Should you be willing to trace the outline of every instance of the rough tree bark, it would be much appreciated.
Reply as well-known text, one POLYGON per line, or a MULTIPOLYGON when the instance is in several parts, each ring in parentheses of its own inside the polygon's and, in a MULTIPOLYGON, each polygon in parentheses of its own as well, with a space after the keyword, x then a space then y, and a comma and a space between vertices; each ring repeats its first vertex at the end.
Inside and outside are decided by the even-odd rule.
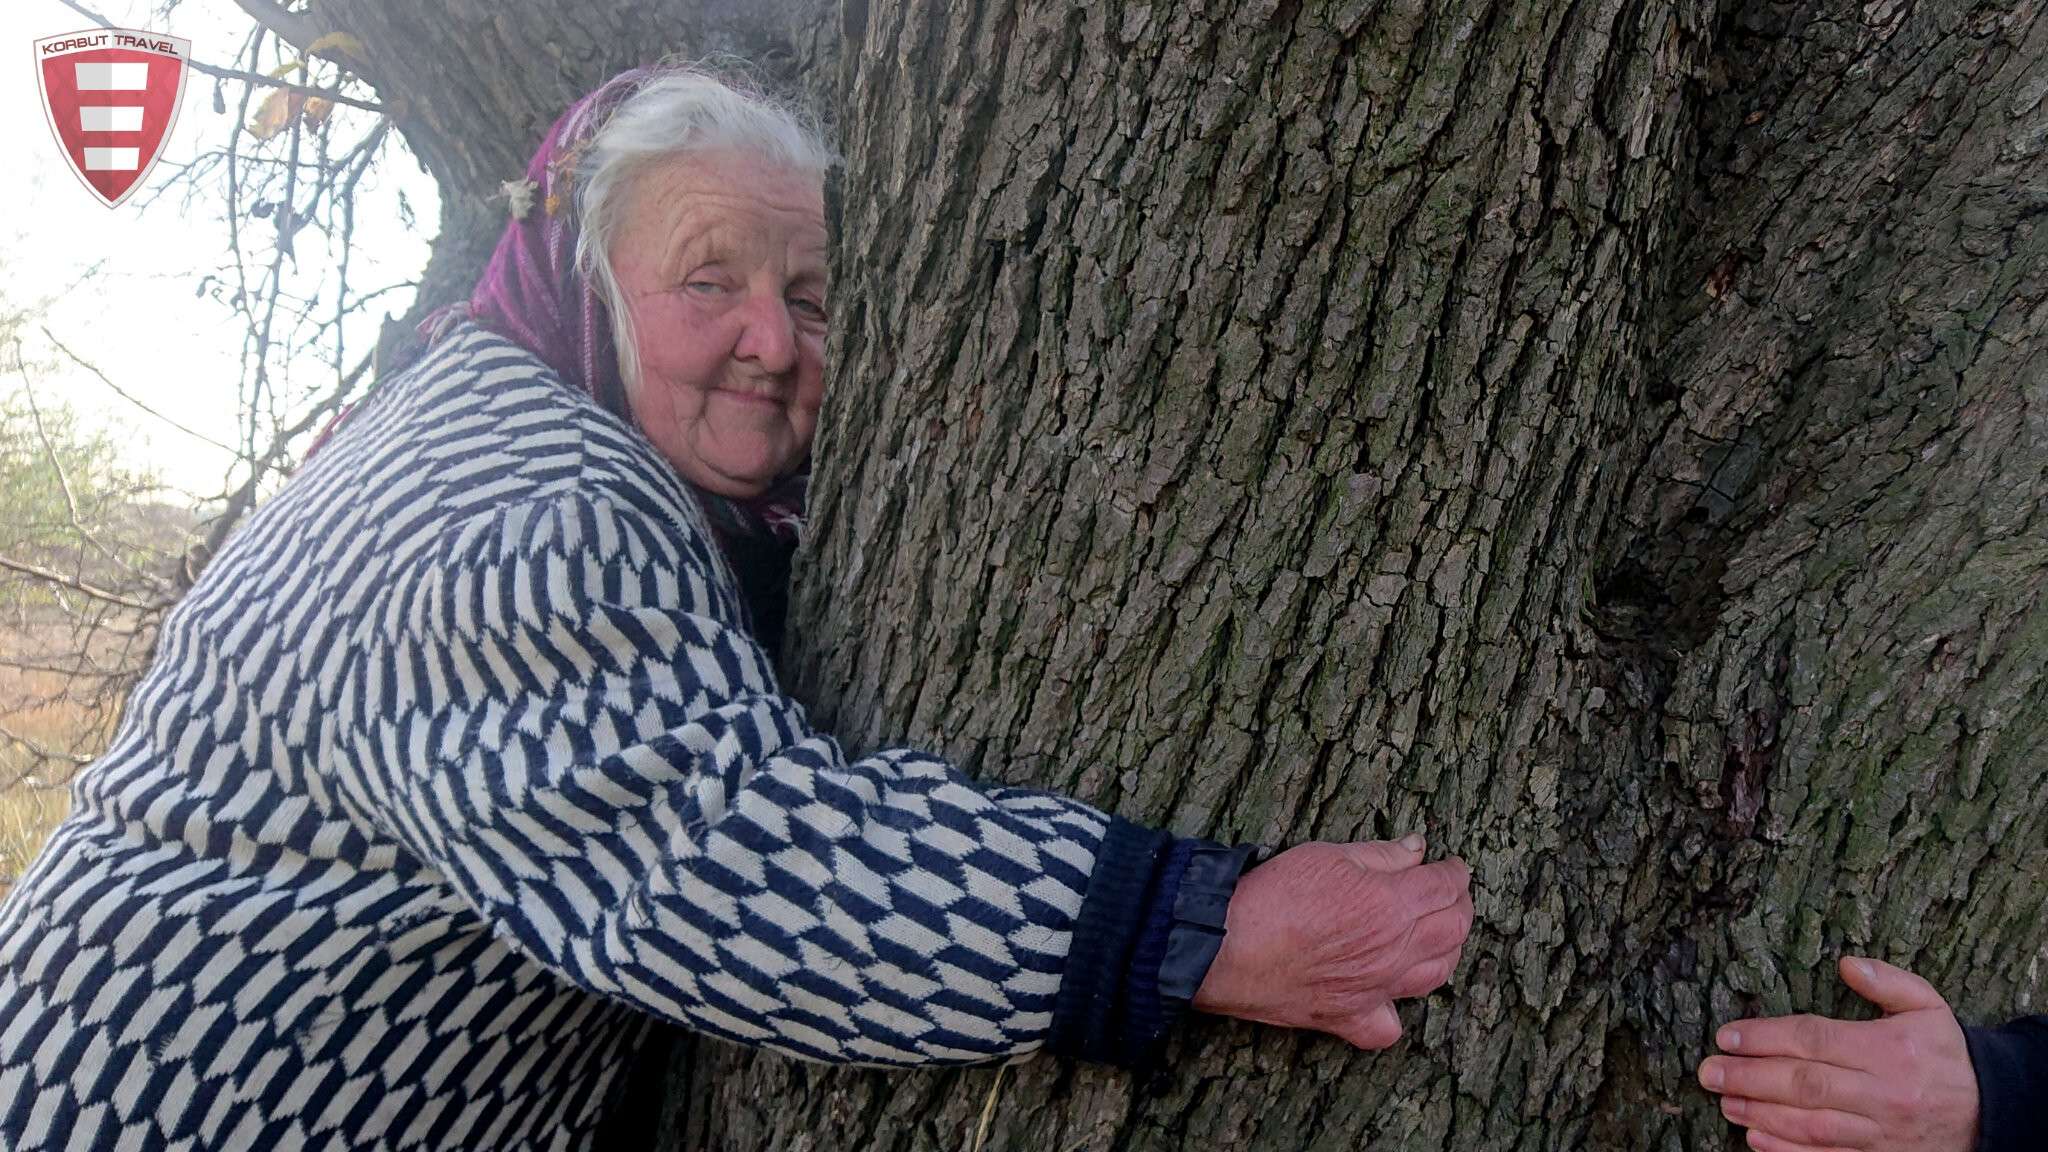
MULTIPOLYGON (((1737 1146, 1689 1075, 1716 1021, 1751 1011, 1849 1010, 1826 961, 1852 947, 1916 967, 1978 1020, 2035 1007, 2048 940, 2048 771, 2033 751, 2048 733, 2048 512, 2048 20, 2041 0, 1535 0, 1060 4, 1044 0, 845 0, 800 52, 841 117, 832 388, 793 610, 790 686, 853 748, 907 741, 942 750, 987 779, 1053 787, 1184 833, 1273 842, 1388 835, 1419 827, 1473 863, 1479 927, 1451 989, 1405 1012, 1411 1038, 1376 1056, 1307 1035, 1201 1020, 1176 1043, 1168 1072, 1144 1080, 1055 1062, 935 1074, 840 1073, 702 1042, 676 1061, 665 1142, 676 1148, 1045 1149, 1699 1149, 1737 1146)), ((672 7, 471 3, 479 23, 401 27, 393 0, 332 0, 320 9, 405 79, 412 142, 450 191, 480 199, 511 173, 560 100, 617 65, 702 32, 672 7), (493 46, 474 68, 438 64, 454 30, 493 46)))

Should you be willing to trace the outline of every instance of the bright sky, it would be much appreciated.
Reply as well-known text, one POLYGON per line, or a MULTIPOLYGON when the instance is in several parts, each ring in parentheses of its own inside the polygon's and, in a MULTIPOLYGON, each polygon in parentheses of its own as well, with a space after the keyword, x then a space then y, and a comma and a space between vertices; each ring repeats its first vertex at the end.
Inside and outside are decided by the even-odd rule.
MULTIPOLYGON (((49 299, 45 323, 57 340, 93 363, 123 390, 201 435, 188 435, 145 413, 87 372, 67 364, 32 324, 27 337, 29 359, 58 362, 37 385, 130 441, 135 459, 152 467, 172 486, 202 497, 221 493, 233 457, 201 436, 229 445, 239 441, 238 397, 247 321, 223 299, 197 292, 205 275, 231 272, 223 177, 208 176, 191 196, 178 189, 145 206, 150 188, 165 184, 178 164, 225 145, 234 122, 239 83, 227 83, 225 115, 213 111, 214 78, 190 72, 180 114, 161 160, 142 191, 109 210, 72 174, 44 116, 31 45, 38 38, 92 27, 89 20, 55 0, 9 0, 0 11, 0 154, 10 158, 0 174, 0 296, 17 305, 49 299)), ((350 282, 354 292, 417 278, 438 216, 435 189, 395 138, 359 195, 350 282), (424 234, 401 223, 395 201, 401 187, 424 234)), ((157 0, 88 0, 87 6, 119 26, 167 33, 190 40, 197 61, 234 68, 252 24, 230 0, 181 0, 166 20, 154 17, 157 0)), ((344 326, 346 362, 351 365, 371 347, 382 316, 401 314, 411 303, 410 289, 383 295, 344 326)), ((307 293, 329 278, 321 309, 331 317, 333 252, 318 230, 309 226, 298 235, 299 287, 307 293)), ((243 229, 252 277, 263 270, 273 229, 267 220, 246 220, 243 229)), ((330 361, 303 355, 286 367, 302 392, 334 379, 330 361)), ((0 391, 18 387, 19 379, 0 381, 0 391)))

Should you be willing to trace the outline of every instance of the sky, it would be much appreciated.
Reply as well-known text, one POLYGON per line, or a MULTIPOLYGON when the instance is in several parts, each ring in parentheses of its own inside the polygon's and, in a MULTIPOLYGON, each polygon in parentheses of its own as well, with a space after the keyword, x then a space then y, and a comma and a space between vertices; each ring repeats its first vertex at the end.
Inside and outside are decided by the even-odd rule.
MULTIPOLYGON (((202 278, 230 267, 223 179, 209 178, 188 195, 178 188, 145 205, 150 188, 167 184, 176 165, 225 144, 233 125, 240 85, 226 86, 227 112, 213 111, 214 78, 189 72, 180 113, 161 160, 143 188, 117 208, 107 209, 71 172, 43 112, 31 42, 44 37, 93 27, 90 20, 55 0, 6 0, 0 12, 0 148, 0 277, 0 298, 14 306, 49 300, 42 323, 56 339, 93 364, 122 390, 184 425, 188 434, 152 416, 61 356, 32 323, 24 336, 30 360, 51 365, 35 377, 38 399, 53 393, 127 443, 133 460, 156 471, 175 491, 201 498, 222 492, 234 456, 220 445, 236 443, 246 320, 221 299, 200 291, 202 278)), ((357 290, 413 279, 423 269, 438 210, 434 187, 395 137, 360 195, 349 283, 357 290), (400 221, 395 199, 402 188, 420 226, 416 230, 400 221)), ((230 0, 180 0, 166 18, 155 15, 161 0, 89 0, 86 5, 119 26, 168 33, 191 41, 194 60, 232 67, 252 24, 230 0)), ((345 326, 345 360, 351 364, 371 346, 382 316, 402 314, 412 301, 409 289, 382 296, 345 326)), ((308 293, 333 267, 327 241, 310 227, 299 234, 297 283, 308 293)), ((288 366, 294 382, 309 388, 334 376, 329 361, 303 355, 288 366)), ((267 261, 268 221, 251 221, 243 232, 264 242, 267 261)), ((19 386, 19 379, 0 381, 0 391, 19 386)))

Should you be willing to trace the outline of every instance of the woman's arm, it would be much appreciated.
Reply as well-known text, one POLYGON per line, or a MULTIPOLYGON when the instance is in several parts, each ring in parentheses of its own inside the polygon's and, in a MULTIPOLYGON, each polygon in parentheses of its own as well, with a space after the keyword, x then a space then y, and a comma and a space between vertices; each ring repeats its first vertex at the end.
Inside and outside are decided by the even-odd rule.
MULTIPOLYGON (((385 611, 386 631, 357 651, 336 759, 362 805, 525 953, 574 983, 708 1032, 814 1059, 879 1064, 971 1063, 1040 1047, 1124 1063, 1142 1059, 1165 1025, 1147 1009, 1165 959, 1139 947, 1155 908, 1170 904, 1192 850, 1216 848, 1124 824, 1072 799, 1026 789, 978 787, 937 757, 901 748, 852 759, 776 689, 766 654, 712 612, 707 582, 676 530, 600 496, 574 496, 505 516, 494 532, 468 531, 385 611)), ((1389 921, 1378 962, 1412 986, 1414 967, 1447 970, 1441 929, 1426 934, 1438 954, 1422 956, 1410 905, 1466 901, 1459 884, 1370 877, 1341 894, 1389 921)), ((1344 909, 1313 898, 1283 869, 1280 896, 1321 924, 1344 909)), ((1273 932, 1269 923, 1239 930, 1240 906, 1228 896, 1233 938, 1273 932)), ((1284 994, 1285 980, 1268 972, 1264 1001, 1284 994)))

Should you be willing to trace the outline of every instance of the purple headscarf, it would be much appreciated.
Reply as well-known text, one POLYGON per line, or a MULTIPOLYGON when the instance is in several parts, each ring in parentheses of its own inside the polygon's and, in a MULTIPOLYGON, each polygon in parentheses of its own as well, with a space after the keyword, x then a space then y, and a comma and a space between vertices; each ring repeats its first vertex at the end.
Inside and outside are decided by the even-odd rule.
MULTIPOLYGON (((580 226, 575 183, 584 151, 618 105, 660 72, 649 67, 621 73, 570 107, 553 124, 526 169, 524 185, 507 185, 514 212, 466 306, 442 310, 471 320, 528 348, 575 386, 621 417, 629 419, 607 303, 576 263, 580 226)), ((428 339, 439 339, 454 323, 448 316, 429 318, 428 339)))
MULTIPOLYGON (((527 166, 524 183, 505 185, 512 211, 491 258, 468 300, 435 310, 419 327, 430 345, 445 337, 465 319, 526 347, 564 378, 628 424, 633 423, 621 376, 608 304, 576 261, 580 229, 576 182, 584 151, 618 106, 664 69, 645 66, 621 73, 575 103, 556 120, 527 166)), ((794 540, 801 529, 807 468, 750 500, 732 500, 693 487, 721 534, 794 540)), ((345 408, 317 437, 309 453, 316 452, 350 410, 345 408)))

